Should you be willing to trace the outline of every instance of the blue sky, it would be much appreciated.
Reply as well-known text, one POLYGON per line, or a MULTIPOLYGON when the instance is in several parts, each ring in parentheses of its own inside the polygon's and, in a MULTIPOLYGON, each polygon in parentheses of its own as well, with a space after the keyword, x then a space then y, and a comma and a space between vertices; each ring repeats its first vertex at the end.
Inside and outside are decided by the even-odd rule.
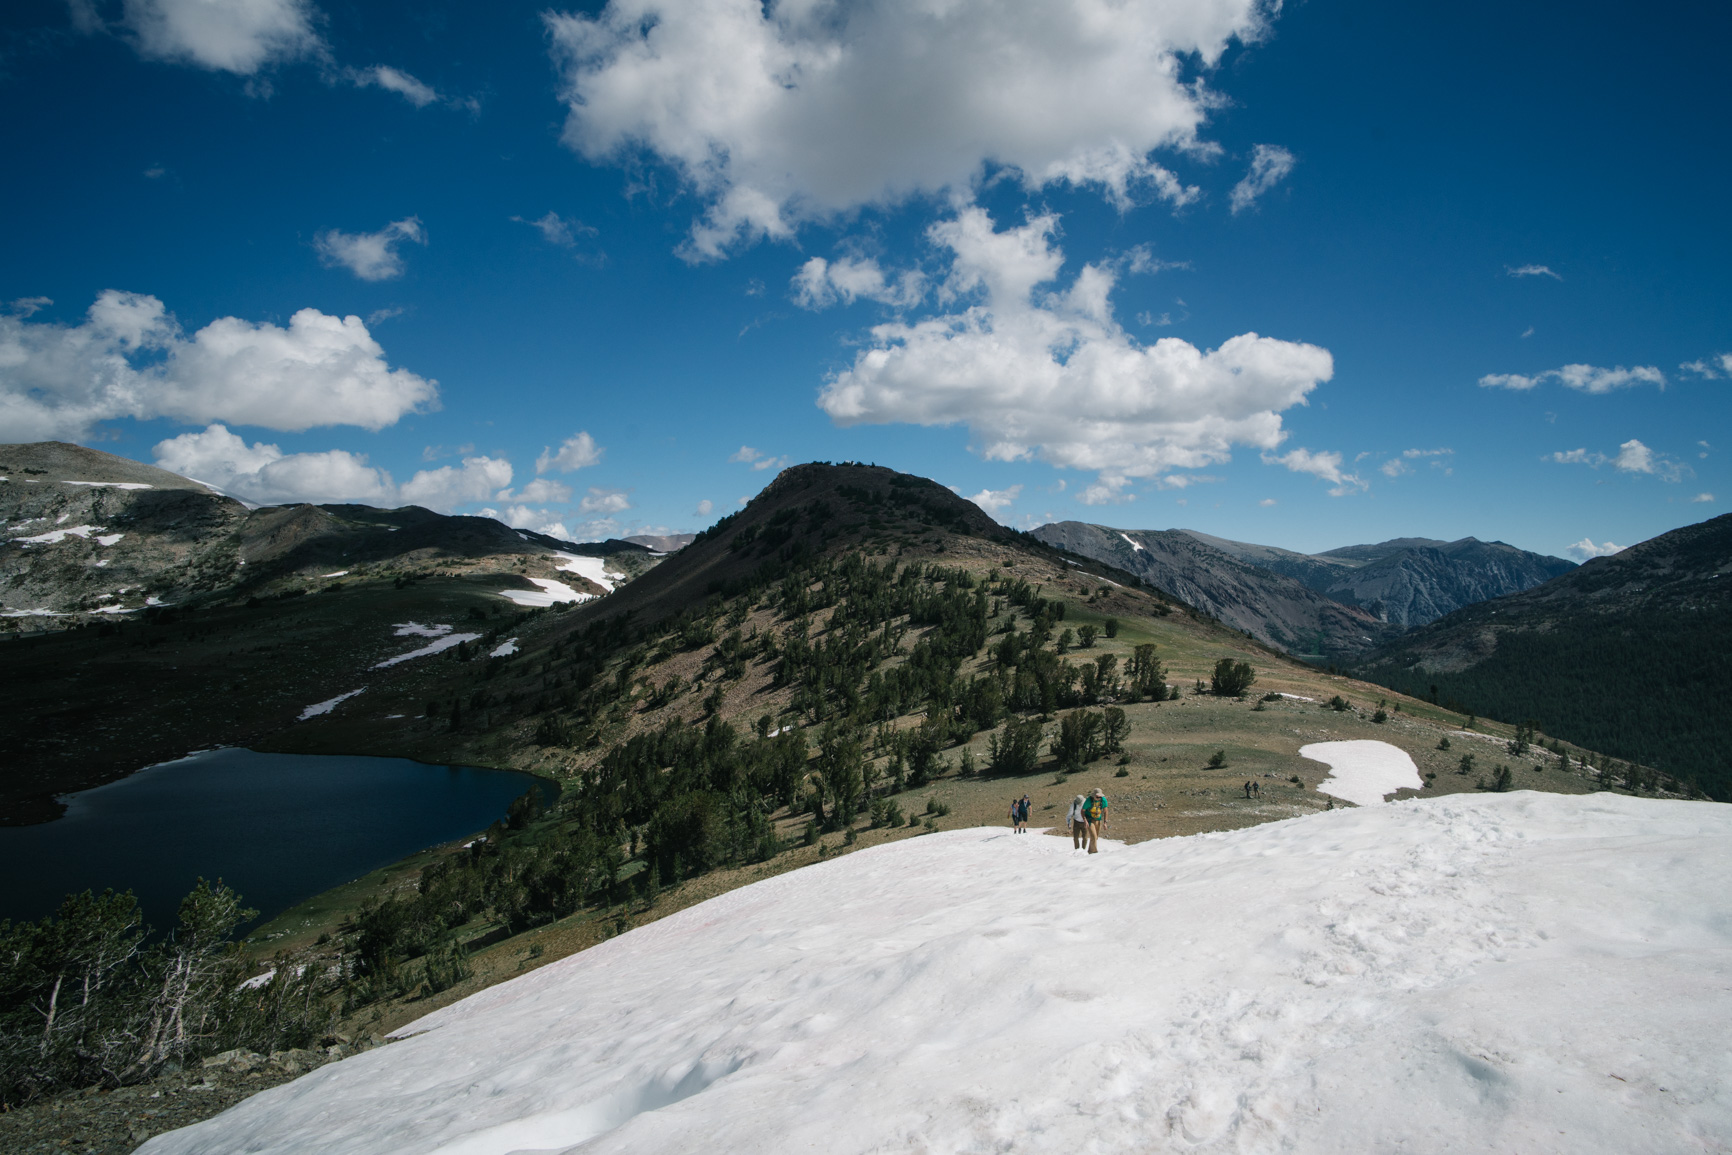
POLYGON ((1163 4, 919 3, 626 3, 555 6, 176 0, 22 2, 0 17, 7 235, 0 272, 0 441, 66 438, 179 470, 255 501, 348 499, 476 512, 578 538, 700 528, 763 487, 784 461, 868 460, 939 479, 1021 528, 1068 517, 1134 528, 1182 527, 1309 551, 1398 536, 1482 537, 1576 558, 1718 514, 1732 497, 1732 237, 1724 210, 1732 169, 1732 76, 1718 57, 1732 24, 1725 7, 1532 6, 1175 0, 1163 4))

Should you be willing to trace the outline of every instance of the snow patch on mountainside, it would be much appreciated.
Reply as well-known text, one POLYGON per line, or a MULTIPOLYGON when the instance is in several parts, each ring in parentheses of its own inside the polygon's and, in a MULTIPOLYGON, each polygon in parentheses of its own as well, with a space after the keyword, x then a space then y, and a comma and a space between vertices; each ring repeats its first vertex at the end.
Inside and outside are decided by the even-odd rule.
POLYGON ((1403 788, 1424 789, 1424 782, 1410 756, 1398 747, 1378 740, 1347 740, 1307 744, 1299 750, 1299 756, 1331 766, 1331 776, 1318 785, 1317 791, 1363 806, 1380 804, 1391 794, 1403 788))
POLYGON ((236 1152, 505 1154, 509 1152, 745 1152, 1576 1151, 1724 1150, 1732 1128, 1732 1072, 1724 1042, 1732 1028, 1732 906, 1723 883, 1732 855, 1732 806, 1519 792, 1340 810, 1234 832, 1167 839, 1077 856, 1065 841, 980 829, 941 833, 849 854, 733 891, 439 1010, 402 1029, 404 1039, 256 1095, 219 1117, 147 1142, 144 1155, 236 1152))
POLYGON ((559 603, 588 601, 598 595, 580 592, 565 583, 552 579, 531 577, 526 579, 541 588, 533 591, 519 590, 503 590, 500 595, 520 606, 540 608, 559 603))
POLYGON ((611 593, 617 583, 623 579, 616 575, 608 574, 605 570, 605 559, 559 552, 554 555, 562 561, 556 568, 563 571, 572 572, 598 585, 605 591, 611 593))

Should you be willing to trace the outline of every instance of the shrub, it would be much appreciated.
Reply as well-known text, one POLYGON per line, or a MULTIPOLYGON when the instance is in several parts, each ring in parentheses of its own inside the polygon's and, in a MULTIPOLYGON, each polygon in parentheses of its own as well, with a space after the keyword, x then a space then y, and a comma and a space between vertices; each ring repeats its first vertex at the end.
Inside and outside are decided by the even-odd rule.
POLYGON ((1119 621, 1115 618, 1109 618, 1106 622, 1104 628, 1104 632, 1107 638, 1112 639, 1117 637, 1119 629, 1119 621))
POLYGON ((1254 670, 1248 662, 1222 658, 1216 663, 1211 680, 1211 691, 1215 696, 1232 697, 1242 697, 1254 682, 1256 677, 1254 670))
POLYGON ((1373 716, 1372 721, 1377 724, 1382 724, 1387 722, 1389 715, 1384 709, 1378 709, 1373 716))
POLYGON ((1208 762, 1209 768, 1216 769, 1226 767, 1227 761, 1223 750, 1217 750, 1210 758, 1208 762))
POLYGON ((1328 706, 1337 712, 1346 712, 1350 707, 1350 703, 1344 698, 1339 695, 1335 695, 1331 699, 1328 706))
POLYGON ((1436 747, 1437 750, 1444 751, 1448 751, 1451 747, 1448 736, 1443 736, 1440 740, 1436 747))

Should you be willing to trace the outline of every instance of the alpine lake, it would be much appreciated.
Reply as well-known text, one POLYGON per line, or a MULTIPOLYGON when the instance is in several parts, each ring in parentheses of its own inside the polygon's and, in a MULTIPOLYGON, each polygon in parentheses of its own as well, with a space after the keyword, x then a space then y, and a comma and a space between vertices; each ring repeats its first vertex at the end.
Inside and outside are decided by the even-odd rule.
POLYGON ((148 922, 159 933, 174 927, 179 901, 201 879, 224 882, 261 914, 255 926, 310 898, 426 849, 476 833, 504 816, 511 801, 536 788, 551 805, 558 787, 527 773, 366 756, 277 754, 225 747, 144 768, 122 779, 64 797, 67 812, 54 822, 0 829, 0 919, 35 920, 54 913, 67 893, 132 890, 148 922))

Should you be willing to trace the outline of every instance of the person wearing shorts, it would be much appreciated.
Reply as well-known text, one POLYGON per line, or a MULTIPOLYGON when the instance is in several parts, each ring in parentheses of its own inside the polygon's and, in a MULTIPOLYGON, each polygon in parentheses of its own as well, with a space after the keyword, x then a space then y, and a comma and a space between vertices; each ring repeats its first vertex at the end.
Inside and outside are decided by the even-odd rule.
POLYGON ((1098 853, 1098 841, 1105 828, 1107 818, 1108 802, 1101 790, 1097 787, 1087 797, 1084 804, 1084 816, 1087 826, 1087 849, 1089 854, 1098 853))

